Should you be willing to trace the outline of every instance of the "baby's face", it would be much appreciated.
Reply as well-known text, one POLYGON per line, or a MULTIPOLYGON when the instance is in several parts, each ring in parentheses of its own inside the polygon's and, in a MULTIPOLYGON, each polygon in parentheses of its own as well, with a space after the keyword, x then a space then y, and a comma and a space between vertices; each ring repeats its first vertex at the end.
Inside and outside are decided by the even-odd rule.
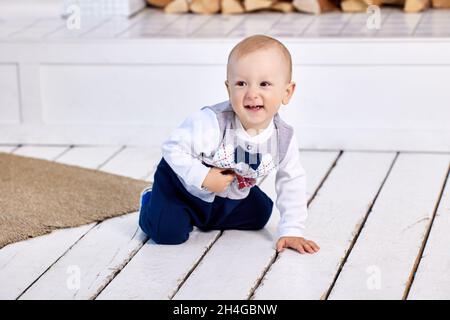
POLYGON ((278 111, 282 103, 287 105, 295 89, 295 82, 288 82, 288 67, 281 52, 276 49, 271 48, 253 52, 238 59, 230 62, 228 78, 225 82, 233 109, 239 118, 245 129, 265 129, 278 111))

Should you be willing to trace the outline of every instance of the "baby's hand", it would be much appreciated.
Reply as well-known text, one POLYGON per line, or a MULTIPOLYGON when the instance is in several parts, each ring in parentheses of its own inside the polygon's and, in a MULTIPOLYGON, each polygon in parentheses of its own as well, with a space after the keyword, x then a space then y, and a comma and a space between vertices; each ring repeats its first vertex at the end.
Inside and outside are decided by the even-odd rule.
POLYGON ((202 186, 206 188, 212 192, 219 193, 225 191, 234 179, 235 175, 234 171, 227 169, 222 168, 212 167, 209 171, 204 181, 203 182, 202 186))
POLYGON ((284 249, 286 247, 294 249, 298 251, 302 254, 307 253, 311 253, 311 254, 319 251, 320 247, 314 242, 310 240, 308 240, 302 237, 281 237, 277 242, 277 252, 282 252, 284 249))

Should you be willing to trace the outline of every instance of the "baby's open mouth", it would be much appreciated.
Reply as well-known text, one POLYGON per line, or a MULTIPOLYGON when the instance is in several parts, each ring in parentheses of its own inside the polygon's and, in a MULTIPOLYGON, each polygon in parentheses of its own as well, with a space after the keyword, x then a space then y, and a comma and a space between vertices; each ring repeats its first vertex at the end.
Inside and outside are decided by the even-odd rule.
POLYGON ((244 107, 247 109, 254 110, 258 110, 264 108, 263 105, 245 105, 244 107))

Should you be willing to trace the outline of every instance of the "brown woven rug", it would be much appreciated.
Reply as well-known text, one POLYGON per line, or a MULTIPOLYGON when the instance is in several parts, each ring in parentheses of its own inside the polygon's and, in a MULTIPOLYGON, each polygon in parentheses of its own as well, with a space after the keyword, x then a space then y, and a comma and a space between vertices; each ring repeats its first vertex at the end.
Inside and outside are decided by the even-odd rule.
POLYGON ((44 160, 0 153, 0 248, 10 243, 45 234, 57 229, 78 226, 139 210, 139 200, 141 192, 150 182, 125 177, 94 170, 61 164, 44 160))

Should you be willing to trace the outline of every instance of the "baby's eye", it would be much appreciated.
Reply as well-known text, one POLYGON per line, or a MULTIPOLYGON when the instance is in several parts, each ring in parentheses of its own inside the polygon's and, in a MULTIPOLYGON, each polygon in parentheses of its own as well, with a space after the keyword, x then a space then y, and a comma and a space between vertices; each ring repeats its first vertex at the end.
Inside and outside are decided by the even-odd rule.
POLYGON ((261 83, 261 85, 266 87, 271 85, 269 82, 265 81, 261 83))
POLYGON ((237 84, 235 85, 241 86, 245 84, 245 82, 243 81, 239 81, 235 83, 237 84))

